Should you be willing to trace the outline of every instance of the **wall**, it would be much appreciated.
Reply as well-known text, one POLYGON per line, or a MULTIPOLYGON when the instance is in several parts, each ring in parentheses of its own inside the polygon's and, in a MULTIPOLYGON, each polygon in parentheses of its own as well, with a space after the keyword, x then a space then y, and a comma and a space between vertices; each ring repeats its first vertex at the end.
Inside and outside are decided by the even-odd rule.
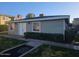
POLYGON ((12 19, 6 16, 0 16, 0 25, 6 25, 8 21, 10 21, 12 19))
POLYGON ((41 32, 46 33, 59 33, 64 34, 65 26, 64 20, 59 20, 61 21, 45 21, 41 22, 41 32))
POLYGON ((10 23, 8 27, 8 34, 13 34, 18 35, 18 23, 14 24, 16 23, 10 23), (14 29, 11 29, 11 25, 13 25, 14 29))
POLYGON ((32 32, 32 22, 27 22, 27 27, 26 25, 27 31, 28 32, 32 32))
MULTIPOLYGON (((59 33, 64 34, 65 26, 65 21, 63 20, 59 20, 55 21, 40 21, 41 23, 41 32, 44 33, 59 33)), ((32 22, 29 22, 27 25, 27 32, 32 32, 32 22)))
MULTIPOLYGON (((44 33, 57 33, 64 34, 65 28, 66 30, 65 25, 65 20, 58 20, 54 21, 38 21, 39 22, 41 23, 41 32, 44 33)), ((21 23, 16 23, 16 25, 14 26, 16 26, 14 30, 10 30, 9 32, 11 32, 13 34, 19 35, 23 35, 25 31, 26 32, 33 32, 32 29, 32 22, 23 22, 21 23)), ((36 22, 37 22, 37 21, 33 21, 36 22)))

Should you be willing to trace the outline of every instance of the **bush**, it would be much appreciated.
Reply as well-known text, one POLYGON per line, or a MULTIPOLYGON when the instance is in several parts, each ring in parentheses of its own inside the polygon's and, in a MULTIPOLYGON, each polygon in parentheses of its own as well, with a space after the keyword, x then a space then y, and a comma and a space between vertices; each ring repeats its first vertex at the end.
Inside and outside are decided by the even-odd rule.
POLYGON ((75 40, 76 31, 72 29, 68 30, 65 31, 65 36, 62 34, 56 34, 44 33, 31 32, 25 32, 24 34, 25 38, 37 39, 50 41, 60 42, 67 43, 72 43, 73 41, 74 40, 75 40))
POLYGON ((65 33, 65 42, 71 43, 74 39, 75 41, 76 30, 72 29, 68 30, 66 30, 65 33))
POLYGON ((0 25, 0 32, 3 31, 8 31, 8 26, 6 25, 0 25))
POLYGON ((63 34, 55 34, 43 33, 31 32, 28 32, 24 33, 25 38, 38 39, 43 40, 54 41, 59 42, 63 42, 63 34))
POLYGON ((75 40, 73 41, 78 42, 79 42, 79 34, 76 34, 75 36, 75 40))

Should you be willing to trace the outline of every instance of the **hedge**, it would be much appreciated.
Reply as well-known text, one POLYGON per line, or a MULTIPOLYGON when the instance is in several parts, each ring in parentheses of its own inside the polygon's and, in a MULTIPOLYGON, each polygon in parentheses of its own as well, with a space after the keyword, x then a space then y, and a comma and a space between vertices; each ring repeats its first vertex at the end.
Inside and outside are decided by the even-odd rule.
POLYGON ((75 38, 77 31, 73 29, 69 29, 71 30, 66 30, 65 33, 65 42, 69 42, 69 43, 74 41, 75 39, 75 38))
POLYGON ((0 32, 3 31, 8 31, 8 25, 0 25, 0 32))
POLYGON ((75 36, 76 32, 73 30, 66 30, 65 33, 65 35, 61 34, 56 34, 44 33, 32 32, 25 32, 24 35, 25 38, 37 39, 50 41, 60 42, 67 43, 72 43, 73 41, 74 39, 75 41, 75 36))
POLYGON ((78 42, 79 42, 79 34, 76 34, 75 36, 75 40, 73 41, 78 42))
POLYGON ((63 42, 63 35, 61 34, 55 34, 43 33, 31 32, 25 32, 24 35, 25 38, 38 39, 43 40, 54 41, 59 42, 63 42))

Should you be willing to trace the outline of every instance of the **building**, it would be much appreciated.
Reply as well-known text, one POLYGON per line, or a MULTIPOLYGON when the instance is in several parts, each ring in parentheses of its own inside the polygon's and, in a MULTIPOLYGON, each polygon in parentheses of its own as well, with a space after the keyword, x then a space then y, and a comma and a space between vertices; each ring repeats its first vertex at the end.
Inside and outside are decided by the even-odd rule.
POLYGON ((69 23, 70 16, 68 15, 57 15, 55 16, 42 16, 30 18, 25 18, 19 21, 19 20, 12 21, 9 27, 8 33, 10 34, 19 35, 24 35, 24 32, 33 32, 46 33, 53 33, 64 34, 66 29, 67 29, 67 26, 69 23), (12 28, 11 24, 15 24, 15 28, 14 25, 12 28))
POLYGON ((19 20, 23 19, 23 16, 18 14, 18 15, 15 16, 14 20, 19 20))
POLYGON ((0 14, 0 25, 8 25, 8 22, 14 19, 14 17, 13 16, 5 15, 0 14))
POLYGON ((73 23, 72 21, 73 25, 79 25, 79 18, 74 18, 73 23))
POLYGON ((73 27, 79 34, 79 18, 74 18, 73 23, 72 21, 73 27))
POLYGON ((76 31, 77 29, 79 32, 79 18, 74 18, 73 22, 72 23, 72 24, 76 31))

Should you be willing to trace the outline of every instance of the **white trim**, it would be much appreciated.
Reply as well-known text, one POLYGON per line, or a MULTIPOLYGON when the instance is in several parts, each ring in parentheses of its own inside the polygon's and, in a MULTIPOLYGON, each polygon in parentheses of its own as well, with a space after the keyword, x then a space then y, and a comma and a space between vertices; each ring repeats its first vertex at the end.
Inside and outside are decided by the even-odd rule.
POLYGON ((41 22, 32 22, 32 32, 41 32, 41 22), (39 23, 39 31, 34 31, 33 28, 33 24, 35 23, 39 23))

